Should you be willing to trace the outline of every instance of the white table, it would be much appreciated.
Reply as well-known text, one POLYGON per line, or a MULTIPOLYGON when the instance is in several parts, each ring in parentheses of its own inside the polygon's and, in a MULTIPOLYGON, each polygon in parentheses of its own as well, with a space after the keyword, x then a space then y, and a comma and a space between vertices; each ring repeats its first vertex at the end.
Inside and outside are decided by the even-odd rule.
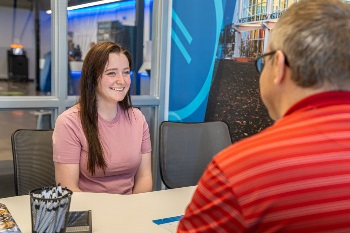
MULTIPOLYGON (((86 210, 92 210, 92 231, 95 233, 118 232, 129 233, 170 233, 161 227, 153 223, 152 220, 176 216, 183 215, 186 208, 195 190, 195 186, 189 187, 138 194, 130 195, 122 195, 98 193, 74 192, 70 208, 71 211, 86 210)), ((30 205, 29 195, 0 199, 0 202, 6 205, 22 232, 23 233, 31 233, 31 228, 30 205)))

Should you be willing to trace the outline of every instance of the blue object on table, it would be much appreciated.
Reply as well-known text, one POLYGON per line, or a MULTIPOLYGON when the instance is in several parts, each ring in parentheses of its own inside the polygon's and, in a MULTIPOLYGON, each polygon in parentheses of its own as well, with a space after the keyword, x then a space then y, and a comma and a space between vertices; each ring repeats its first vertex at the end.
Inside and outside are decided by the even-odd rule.
POLYGON ((181 216, 177 216, 165 218, 153 220, 154 223, 158 225, 165 224, 167 223, 179 221, 183 216, 184 215, 179 215, 181 216))

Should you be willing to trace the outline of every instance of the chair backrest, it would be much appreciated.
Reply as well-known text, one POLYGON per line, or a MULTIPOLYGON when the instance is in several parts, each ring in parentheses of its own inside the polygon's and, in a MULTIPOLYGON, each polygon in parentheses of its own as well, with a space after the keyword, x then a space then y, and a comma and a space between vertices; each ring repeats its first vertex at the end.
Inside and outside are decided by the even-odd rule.
POLYGON ((14 132, 11 137, 14 168, 15 190, 16 195, 20 195, 29 194, 30 191, 34 189, 46 186, 51 186, 55 184, 55 175, 53 158, 52 137, 53 130, 39 130, 19 129, 14 132))
POLYGON ((161 122, 159 136, 160 137, 159 150, 160 172, 162 180, 166 187, 171 188, 176 188, 196 185, 199 179, 202 175, 206 167, 211 160, 213 156, 223 149, 231 144, 229 129, 226 123, 219 121, 213 122, 190 123, 168 122, 161 122))

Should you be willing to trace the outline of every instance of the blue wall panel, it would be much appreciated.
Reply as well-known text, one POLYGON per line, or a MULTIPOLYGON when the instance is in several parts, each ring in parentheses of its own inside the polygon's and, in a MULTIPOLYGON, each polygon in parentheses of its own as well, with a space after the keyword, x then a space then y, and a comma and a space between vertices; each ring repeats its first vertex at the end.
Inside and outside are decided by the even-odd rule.
POLYGON ((184 1, 180 0, 174 0, 172 14, 172 32, 170 76, 169 116, 169 121, 196 122, 204 121, 209 92, 212 80, 215 62, 217 54, 218 42, 221 30, 225 25, 232 22, 233 13, 236 0, 188 0, 184 1))

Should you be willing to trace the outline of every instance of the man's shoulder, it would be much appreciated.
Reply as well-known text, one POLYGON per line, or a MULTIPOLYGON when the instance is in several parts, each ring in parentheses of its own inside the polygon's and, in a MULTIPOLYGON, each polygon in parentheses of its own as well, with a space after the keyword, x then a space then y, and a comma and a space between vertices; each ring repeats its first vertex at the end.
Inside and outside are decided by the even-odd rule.
POLYGON ((214 158, 216 163, 220 165, 221 164, 236 166, 236 165, 240 164, 240 166, 246 162, 250 162, 254 161, 259 157, 263 156, 263 155, 272 151, 279 150, 280 146, 281 146, 279 142, 286 140, 290 136, 286 135, 289 130, 288 128, 293 126, 282 124, 274 124, 256 134, 246 138, 234 143, 228 147, 223 150, 218 154, 214 158))

